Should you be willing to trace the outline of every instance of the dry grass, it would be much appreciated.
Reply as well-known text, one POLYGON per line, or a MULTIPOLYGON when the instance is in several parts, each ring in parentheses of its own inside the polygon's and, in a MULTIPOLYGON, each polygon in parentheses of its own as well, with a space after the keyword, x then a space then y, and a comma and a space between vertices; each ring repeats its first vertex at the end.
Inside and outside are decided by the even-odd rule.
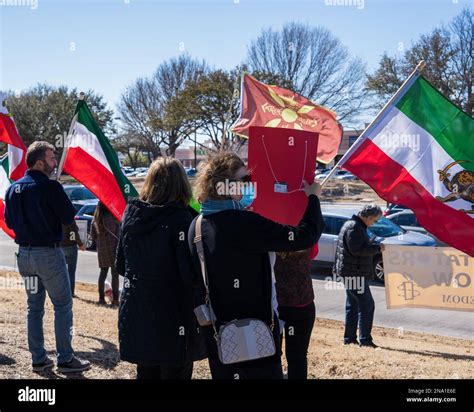
MULTIPOLYGON (((459 378, 472 378, 474 374, 474 342, 419 333, 405 332, 403 336, 398 336, 398 330, 375 327, 374 334, 376 341, 382 348, 375 350, 341 345, 343 326, 341 322, 322 319, 318 319, 314 327, 309 355, 309 373, 311 378, 322 378, 326 379, 339 378, 347 379, 356 378, 370 379, 381 378, 442 378, 446 379, 459 378)), ((117 324, 117 310, 111 307, 96 306, 97 294, 94 285, 78 284, 76 288, 78 298, 74 300, 74 322, 75 328, 74 347, 78 356, 90 360, 93 367, 82 376, 86 378, 111 379, 117 378, 124 379, 135 378, 135 365, 120 361, 118 357, 117 324)), ((0 357, 0 379, 11 378, 65 378, 53 370, 39 375, 31 371, 29 354, 27 347, 25 318, 26 308, 26 298, 22 288, 5 287, 7 278, 11 282, 19 282, 19 276, 15 273, 0 270, 0 357)), ((51 302, 47 299, 44 323, 46 348, 52 356, 55 346, 53 325, 54 319, 51 302)), ((196 362, 193 378, 210 378, 207 361, 196 362)), ((77 375, 72 378, 82 378, 77 375)))

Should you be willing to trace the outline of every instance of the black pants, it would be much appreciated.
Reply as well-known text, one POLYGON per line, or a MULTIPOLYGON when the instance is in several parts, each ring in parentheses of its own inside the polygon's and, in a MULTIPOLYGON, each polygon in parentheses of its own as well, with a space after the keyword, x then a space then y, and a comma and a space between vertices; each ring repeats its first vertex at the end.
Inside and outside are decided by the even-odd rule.
POLYGON ((192 376, 193 368, 193 362, 190 362, 183 366, 157 365, 137 365, 137 379, 159 379, 163 380, 167 379, 184 380, 190 380, 192 376))
POLYGON ((288 364, 288 379, 307 379, 307 352, 315 319, 315 308, 314 301, 308 305, 303 307, 278 307, 280 317, 285 323, 285 352, 288 364))
MULTIPOLYGON (((107 277, 108 271, 109 268, 100 268, 100 272, 99 279, 98 283, 99 295, 100 300, 104 300, 105 297, 104 292, 105 285, 105 281, 107 277)), ((112 284, 113 300, 118 300, 119 296, 119 275, 115 268, 111 266, 112 284)))
POLYGON ((218 358, 213 357, 209 357, 209 363, 212 379, 217 380, 237 380, 260 379, 267 379, 271 380, 276 379, 283 379, 283 375, 281 363, 281 358, 279 352, 277 354, 271 357, 236 364, 230 365, 223 365, 218 358))

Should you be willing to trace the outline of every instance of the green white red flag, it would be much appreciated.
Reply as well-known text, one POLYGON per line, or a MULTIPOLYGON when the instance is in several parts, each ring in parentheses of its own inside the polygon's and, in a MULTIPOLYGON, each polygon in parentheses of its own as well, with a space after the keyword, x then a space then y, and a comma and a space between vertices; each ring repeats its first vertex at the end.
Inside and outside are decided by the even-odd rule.
POLYGON ((6 190, 10 186, 11 182, 22 178, 26 170, 26 147, 18 133, 12 117, 9 114, 7 110, 3 105, 4 95, 0 95, 0 142, 7 143, 7 153, 0 158, 0 228, 11 237, 14 237, 14 232, 7 227, 4 220, 4 202, 6 190))
POLYGON ((448 244, 474 257, 474 123, 473 118, 453 104, 432 86, 423 76, 416 74, 411 77, 402 88, 397 96, 383 111, 379 117, 360 137, 341 160, 338 165, 348 170, 371 186, 383 199, 412 209, 421 225, 432 234, 448 244))
POLYGON ((82 99, 78 101, 70 132, 59 169, 58 177, 63 170, 84 185, 104 204, 119 221, 125 209, 128 197, 138 196, 136 190, 123 173, 116 153, 109 141, 98 125, 85 101, 82 99))

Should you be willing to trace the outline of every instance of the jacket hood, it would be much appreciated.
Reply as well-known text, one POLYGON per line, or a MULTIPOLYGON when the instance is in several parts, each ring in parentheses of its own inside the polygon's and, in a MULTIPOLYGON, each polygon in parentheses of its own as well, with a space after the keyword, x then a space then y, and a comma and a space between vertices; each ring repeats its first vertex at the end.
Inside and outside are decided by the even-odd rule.
POLYGON ((123 217, 122 230, 125 232, 138 234, 141 233, 147 233, 153 231, 158 225, 162 225, 168 218, 179 210, 186 210, 185 206, 177 203, 171 203, 160 206, 150 204, 139 199, 131 199, 128 204, 123 217))

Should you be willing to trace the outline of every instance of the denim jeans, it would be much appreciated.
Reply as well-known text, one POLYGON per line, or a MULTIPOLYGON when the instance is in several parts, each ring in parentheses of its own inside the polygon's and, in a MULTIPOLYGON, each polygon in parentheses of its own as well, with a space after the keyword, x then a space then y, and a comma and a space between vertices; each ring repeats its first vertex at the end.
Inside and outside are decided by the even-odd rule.
POLYGON ((75 287, 75 276, 77 264, 78 256, 78 249, 76 245, 62 247, 64 254, 68 271, 70 284, 71 288, 71 293, 74 297, 75 287))
POLYGON ((346 310, 345 323, 344 342, 352 342, 356 340, 357 336, 357 325, 359 325, 359 340, 361 344, 364 344, 372 342, 372 338, 371 333, 373 322, 375 308, 375 304, 371 293, 367 279, 363 279, 363 288, 359 290, 355 288, 350 288, 346 287, 346 310))
POLYGON ((73 356, 72 341, 72 332, 73 321, 71 289, 63 251, 60 247, 53 248, 43 247, 19 247, 18 258, 18 267, 25 284, 28 309, 27 314, 28 344, 33 363, 42 363, 47 356, 44 346, 43 323, 45 296, 47 292, 53 304, 55 313, 55 320, 54 324, 56 344, 57 362, 62 363, 71 361, 73 356))

